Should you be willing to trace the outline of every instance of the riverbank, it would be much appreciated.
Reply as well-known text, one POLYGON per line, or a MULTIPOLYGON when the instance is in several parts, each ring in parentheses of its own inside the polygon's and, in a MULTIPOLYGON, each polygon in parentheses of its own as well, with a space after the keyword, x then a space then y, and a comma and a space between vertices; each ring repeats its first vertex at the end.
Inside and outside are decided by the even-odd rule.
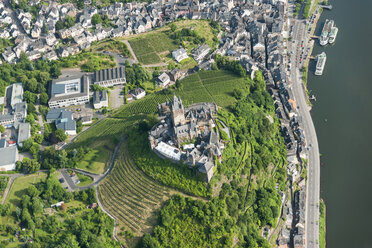
MULTIPOLYGON (((310 108, 311 106, 312 108, 312 104, 310 100, 310 92, 308 89, 308 78, 309 66, 311 57, 315 44, 315 38, 314 34, 317 26, 317 24, 321 16, 323 9, 318 6, 312 12, 312 13, 316 12, 316 14, 309 33, 309 41, 308 39, 309 46, 308 44, 309 49, 308 53, 303 65, 304 65, 302 69, 302 79, 304 86, 306 94, 306 101, 310 108)), ((318 1, 316 4, 318 5, 318 1)), ((307 28, 308 30, 308 25, 307 28)))

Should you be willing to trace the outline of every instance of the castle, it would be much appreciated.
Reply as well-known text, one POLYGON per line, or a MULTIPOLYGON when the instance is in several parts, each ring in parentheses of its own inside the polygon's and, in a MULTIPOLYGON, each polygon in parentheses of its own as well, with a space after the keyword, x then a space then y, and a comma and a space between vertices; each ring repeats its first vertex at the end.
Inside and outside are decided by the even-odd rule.
POLYGON ((216 159, 221 160, 222 151, 225 146, 220 141, 218 132, 214 131, 215 123, 214 119, 217 113, 217 106, 213 103, 206 103, 194 104, 185 109, 181 99, 174 95, 173 100, 158 105, 160 123, 154 126, 149 133, 149 140, 151 148, 161 157, 170 159, 175 162, 183 161, 191 167, 196 166, 199 173, 203 173, 208 183, 213 175, 216 159))

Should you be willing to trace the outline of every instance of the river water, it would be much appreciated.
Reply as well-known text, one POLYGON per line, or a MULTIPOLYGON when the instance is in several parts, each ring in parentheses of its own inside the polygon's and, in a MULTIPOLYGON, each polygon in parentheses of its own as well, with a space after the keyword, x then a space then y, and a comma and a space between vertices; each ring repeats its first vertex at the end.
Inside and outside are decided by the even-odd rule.
POLYGON ((325 200, 327 208, 327 248, 372 248, 372 123, 372 33, 371 20, 372 0, 335 0, 329 2, 334 6, 332 11, 324 11, 318 23, 317 33, 318 36, 326 18, 335 20, 335 23, 339 30, 335 45, 323 47, 318 45, 314 48, 313 56, 325 50, 327 59, 323 76, 314 76, 313 72, 309 72, 309 88, 317 99, 313 107, 312 114, 317 133, 321 156, 321 197, 325 200))

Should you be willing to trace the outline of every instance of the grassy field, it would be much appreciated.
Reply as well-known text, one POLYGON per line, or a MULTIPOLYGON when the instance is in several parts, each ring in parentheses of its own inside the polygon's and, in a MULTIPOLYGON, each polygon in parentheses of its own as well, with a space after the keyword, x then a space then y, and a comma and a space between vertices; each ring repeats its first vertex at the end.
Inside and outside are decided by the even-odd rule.
POLYGON ((108 149, 105 147, 99 147, 96 149, 94 149, 85 155, 84 159, 77 164, 77 168, 85 170, 93 173, 100 174, 104 173, 106 164, 109 159, 109 157, 112 152, 112 147, 108 147, 110 148, 108 149))
POLYGON ((19 177, 14 181, 11 189, 10 190, 6 200, 5 203, 10 203, 14 205, 19 206, 21 198, 23 194, 28 187, 32 185, 35 185, 40 182, 46 179, 47 175, 47 174, 40 172, 39 173, 25 176, 19 177))
POLYGON ((92 182, 93 184, 93 180, 92 177, 84 175, 80 173, 76 173, 77 177, 79 178, 80 182, 78 185, 79 186, 86 186, 91 184, 92 182))
POLYGON ((168 197, 168 193, 164 187, 155 182, 141 171, 134 163, 127 150, 127 146, 124 142, 119 151, 119 156, 116 162, 113 170, 107 178, 100 184, 98 189, 100 197, 104 206, 111 214, 117 218, 119 226, 117 236, 129 246, 133 247, 138 241, 141 236, 146 232, 148 233, 152 231, 152 227, 156 224, 156 211, 168 197), (124 231, 129 231, 135 236, 132 238, 125 238, 124 231))

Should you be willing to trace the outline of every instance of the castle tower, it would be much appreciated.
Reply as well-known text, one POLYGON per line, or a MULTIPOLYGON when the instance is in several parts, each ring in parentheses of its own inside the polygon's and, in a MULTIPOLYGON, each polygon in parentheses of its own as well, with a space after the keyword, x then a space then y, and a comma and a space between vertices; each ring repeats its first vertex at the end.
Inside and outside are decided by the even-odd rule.
POLYGON ((170 107, 171 111, 171 117, 173 125, 176 126, 187 124, 186 123, 184 109, 182 102, 181 98, 180 100, 175 94, 174 97, 170 107))

